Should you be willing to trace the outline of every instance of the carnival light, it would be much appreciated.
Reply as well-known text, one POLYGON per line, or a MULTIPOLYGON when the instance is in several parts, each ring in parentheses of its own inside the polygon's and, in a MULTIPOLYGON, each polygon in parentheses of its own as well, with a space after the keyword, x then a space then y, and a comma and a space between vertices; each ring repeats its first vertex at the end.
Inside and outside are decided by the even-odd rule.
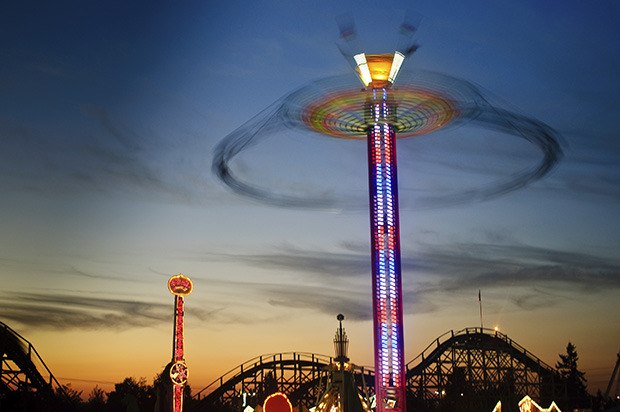
POLYGON ((292 405, 288 398, 284 393, 280 392, 276 392, 266 398, 263 404, 263 408, 264 412, 292 412, 292 405))
MULTIPOLYGON (((557 405, 553 400, 548 408, 544 408, 539 405, 527 395, 519 401, 518 406, 520 412, 561 412, 560 408, 557 405)), ((498 401, 494 408, 492 412, 502 412, 502 405, 501 401, 498 401)))
POLYGON ((172 363, 169 374, 173 387, 173 395, 172 404, 174 412, 181 412, 183 409, 183 395, 184 387, 188 380, 189 372, 184 357, 184 297, 188 295, 192 292, 193 285, 190 279, 181 274, 170 277, 167 284, 169 290, 175 297, 174 323, 173 340, 172 363))
POLYGON ((355 54, 354 58, 357 64, 358 73, 364 85, 364 86, 368 86, 372 82, 372 78, 367 62, 364 52, 360 54, 356 55, 355 54))
POLYGON ((394 53, 393 62, 391 68, 390 73, 388 77, 388 81, 393 84, 403 62, 404 62, 405 56, 401 53, 397 51, 394 53))
POLYGON ((553 400, 548 408, 544 408, 539 405, 532 399, 526 395, 518 404, 520 412, 562 412, 553 400))
POLYGON ((378 88, 388 87, 392 85, 396 77, 405 58, 405 56, 401 53, 397 51, 392 54, 370 54, 360 53, 354 56, 354 60, 356 64, 356 71, 365 87, 378 88))

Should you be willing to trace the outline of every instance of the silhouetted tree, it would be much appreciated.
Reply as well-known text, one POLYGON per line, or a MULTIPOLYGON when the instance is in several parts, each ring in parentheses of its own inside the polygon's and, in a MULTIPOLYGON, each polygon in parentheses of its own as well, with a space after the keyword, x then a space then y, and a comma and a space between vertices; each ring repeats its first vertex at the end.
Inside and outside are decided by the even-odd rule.
POLYGON ((115 384, 115 389, 108 394, 107 405, 109 411, 116 412, 125 412, 133 409, 142 411, 153 411, 155 402, 155 395, 153 387, 146 384, 146 379, 141 377, 138 381, 131 377, 123 379, 123 382, 115 384), (137 404, 137 409, 133 406, 137 404))
POLYGON ((87 400, 86 404, 88 411, 96 412, 101 411, 106 411, 106 398, 107 396, 103 389, 102 390, 99 386, 95 386, 90 393, 87 400))
POLYGON ((262 405, 266 398, 270 395, 274 393, 278 392, 278 384, 273 372, 269 371, 264 377, 261 386, 258 391, 256 395, 256 405, 262 405))
POLYGON ((52 396, 48 393, 30 390, 30 388, 23 388, 15 390, 0 390, 0 411, 14 411, 18 412, 25 411, 33 411, 44 410, 52 412, 62 412, 66 411, 71 412, 73 411, 67 403, 63 402, 60 398, 52 396))
MULTIPOLYGON (((153 387, 155 398, 154 408, 155 412, 167 412, 172 411, 172 401, 174 389, 170 376, 170 370, 173 363, 171 362, 166 365, 161 373, 158 373, 153 380, 153 387)), ((184 387, 183 396, 183 405, 184 409, 191 409, 191 408, 195 402, 191 397, 191 386, 186 384, 184 387)))
POLYGON ((582 408, 587 408, 590 404, 590 400, 587 391, 585 373, 580 371, 577 364, 579 358, 575 346, 569 341, 566 348, 566 354, 559 354, 560 359, 556 364, 557 369, 565 383, 568 397, 571 408, 575 407, 582 408))
POLYGON ((155 409, 156 412, 168 412, 172 411, 173 385, 169 375, 172 364, 172 361, 164 367, 163 371, 155 376, 153 384, 156 396, 155 409))
POLYGON ((81 409, 83 405, 82 398, 81 400, 82 391, 75 390, 71 387, 71 383, 63 386, 56 391, 62 405, 62 409, 66 411, 77 411, 81 409))

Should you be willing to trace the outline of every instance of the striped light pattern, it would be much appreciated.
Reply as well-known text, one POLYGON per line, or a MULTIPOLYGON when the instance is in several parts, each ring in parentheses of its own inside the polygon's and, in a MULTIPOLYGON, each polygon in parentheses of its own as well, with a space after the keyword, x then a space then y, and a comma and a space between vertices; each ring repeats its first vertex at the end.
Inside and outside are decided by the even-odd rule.
POLYGON ((375 388, 377 396, 376 412, 388 411, 395 412, 405 411, 406 407, 403 344, 402 298, 397 183, 396 156, 395 148, 396 134, 390 122, 390 108, 388 102, 386 89, 372 89, 367 108, 371 123, 368 130, 369 188, 371 232, 373 304, 375 360, 375 388))
MULTIPOLYGON (((438 91, 427 89, 417 86, 403 85, 397 89, 389 89, 390 98, 398 108, 397 112, 390 123, 398 134, 398 138, 412 137, 428 134, 452 123, 460 114, 455 101, 450 97, 438 91)), ((310 102, 302 102, 300 117, 305 125, 318 133, 346 139, 365 139, 369 124, 365 118, 366 102, 366 91, 352 90, 340 90, 332 92, 321 98, 315 98, 310 102)), ((295 115, 295 111, 289 108, 289 112, 295 115)))
POLYGON ((183 296, 175 295, 175 303, 173 341, 173 354, 172 365, 170 371, 170 376, 173 385, 172 412, 181 412, 183 409, 183 396, 184 386, 187 379, 187 368, 184 359, 184 300, 183 296))
POLYGON ((184 359, 184 330, 183 332, 184 324, 184 298, 181 296, 175 296, 175 327, 174 348, 174 352, 173 361, 180 361, 184 359))

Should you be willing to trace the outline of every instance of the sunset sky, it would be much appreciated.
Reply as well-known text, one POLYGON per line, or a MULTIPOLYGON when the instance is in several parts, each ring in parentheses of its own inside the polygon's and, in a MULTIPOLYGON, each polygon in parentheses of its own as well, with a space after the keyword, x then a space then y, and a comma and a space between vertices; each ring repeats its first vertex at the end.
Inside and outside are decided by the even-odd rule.
MULTIPOLYGON (((353 363, 373 365, 368 216, 365 206, 327 210, 273 206, 232 193, 211 171, 214 148, 226 136, 289 93, 317 79, 354 72, 336 47, 339 35, 336 17, 345 14, 355 19, 360 41, 371 52, 390 52, 405 14, 421 23, 415 37, 421 47, 406 64, 406 69, 435 71, 473 83, 503 107, 546 123, 560 134, 564 157, 548 176, 518 191, 487 201, 469 201, 456 206, 415 208, 415 192, 441 198, 461 189, 485 187, 540 161, 540 153, 519 138, 465 126, 398 142, 405 322, 406 360, 411 360, 443 332, 479 325, 478 290, 482 291, 485 326, 495 327, 552 366, 569 341, 575 344, 591 390, 606 387, 620 344, 620 96, 620 3, 614 0, 546 2, 536 0, 416 1, 271 1, 182 1, 4 2, 0 12, 0 320, 28 338, 60 381, 88 393, 95 384, 107 389, 127 376, 153 378, 171 358, 173 298, 165 287, 169 276, 182 272, 194 281, 194 291, 186 300, 186 354, 192 388, 199 389, 246 360, 265 353, 296 351, 331 355, 337 313, 344 313, 353 363)), ((364 142, 340 140, 292 129, 277 134, 236 159, 239 173, 275 184, 276 189, 365 199, 367 165, 364 142)))

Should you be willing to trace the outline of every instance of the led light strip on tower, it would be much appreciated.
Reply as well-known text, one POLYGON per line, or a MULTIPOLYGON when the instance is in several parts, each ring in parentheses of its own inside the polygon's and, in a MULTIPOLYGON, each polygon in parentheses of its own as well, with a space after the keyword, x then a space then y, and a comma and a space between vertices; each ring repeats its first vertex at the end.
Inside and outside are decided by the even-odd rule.
POLYGON ((368 89, 367 109, 371 123, 367 128, 369 171, 369 195, 370 199, 373 299, 375 355, 375 390, 377 397, 377 412, 389 411, 400 412, 405 410, 406 402, 404 380, 402 312, 398 212, 396 152, 395 146, 396 134, 390 122, 391 110, 388 100, 388 91, 386 87, 368 89))

